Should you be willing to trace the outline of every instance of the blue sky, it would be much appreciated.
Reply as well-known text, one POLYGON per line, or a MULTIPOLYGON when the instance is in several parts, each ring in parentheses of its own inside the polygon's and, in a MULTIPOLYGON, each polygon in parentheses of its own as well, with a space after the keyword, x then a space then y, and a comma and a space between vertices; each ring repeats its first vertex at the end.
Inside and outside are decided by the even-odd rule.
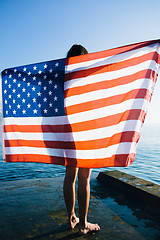
MULTIPOLYGON (((89 52, 95 52, 121 46, 132 43, 148 40, 160 38, 160 0, 112 0, 24 0, 0 0, 0 7, 1 11, 0 18, 0 27, 1 31, 0 44, 0 72, 6 68, 61 58, 65 58, 67 50, 75 43, 83 44, 89 52)), ((160 87, 160 76, 157 83, 146 119, 146 123, 160 124, 160 115, 156 109, 159 109, 160 97, 159 91, 160 87)))

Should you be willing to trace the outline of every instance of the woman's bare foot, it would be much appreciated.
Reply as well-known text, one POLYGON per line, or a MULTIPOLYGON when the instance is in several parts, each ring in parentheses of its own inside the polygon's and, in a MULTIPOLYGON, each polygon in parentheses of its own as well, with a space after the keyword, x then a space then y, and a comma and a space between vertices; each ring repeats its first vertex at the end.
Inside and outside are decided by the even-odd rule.
POLYGON ((90 232, 93 232, 101 230, 100 229, 99 225, 98 224, 94 224, 87 222, 85 227, 84 228, 82 227, 79 228, 79 233, 80 235, 84 235, 90 232))
POLYGON ((74 213, 70 216, 69 221, 68 228, 70 229, 74 229, 75 227, 79 222, 79 218, 76 217, 75 213, 74 213))

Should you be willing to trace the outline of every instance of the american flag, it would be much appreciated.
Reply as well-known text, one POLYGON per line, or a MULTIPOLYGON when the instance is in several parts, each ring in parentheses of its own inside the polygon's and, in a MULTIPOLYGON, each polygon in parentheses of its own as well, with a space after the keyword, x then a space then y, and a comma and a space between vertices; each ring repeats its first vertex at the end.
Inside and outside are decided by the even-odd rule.
POLYGON ((5 161, 10 162, 39 162, 78 167, 94 168, 116 166, 128 166, 134 161, 136 153, 137 144, 140 138, 141 130, 147 111, 158 75, 160 59, 159 57, 160 49, 159 39, 125 46, 108 50, 70 58, 57 60, 5 69, 2 73, 3 110, 4 124, 4 139, 5 161))

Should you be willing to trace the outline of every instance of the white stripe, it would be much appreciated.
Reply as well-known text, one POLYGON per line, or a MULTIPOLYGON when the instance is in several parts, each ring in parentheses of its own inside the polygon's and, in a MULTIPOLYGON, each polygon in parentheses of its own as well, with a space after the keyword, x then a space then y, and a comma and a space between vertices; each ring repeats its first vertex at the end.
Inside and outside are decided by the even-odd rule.
POLYGON ((107 158, 113 156, 111 155, 120 154, 126 154, 135 153, 136 151, 136 143, 134 142, 132 143, 128 142, 124 142, 122 143, 113 145, 106 148, 90 150, 79 150, 63 149, 58 149, 44 148, 24 147, 6 147, 5 150, 6 155, 13 154, 38 154, 61 157, 65 157, 81 159, 92 159, 107 158))
POLYGON ((82 62, 74 64, 66 65, 65 68, 65 72, 66 74, 71 72, 76 71, 92 68, 109 64, 114 64, 112 63, 120 62, 126 60, 132 59, 138 57, 139 57, 145 54, 156 51, 159 53, 160 53, 160 47, 159 49, 160 44, 158 43, 157 43, 141 48, 142 49, 131 50, 127 52, 123 52, 119 54, 108 56, 110 57, 106 57, 93 60, 82 62))
POLYGON ((153 60, 149 60, 133 66, 132 66, 120 69, 120 70, 111 71, 93 75, 86 76, 86 77, 70 80, 64 83, 64 90, 71 88, 83 86, 90 84, 99 82, 108 81, 122 77, 128 76, 143 70, 147 70, 150 69, 158 73, 159 69, 159 64, 158 64, 153 60))
POLYGON ((106 127, 90 130, 77 132, 63 133, 32 133, 12 132, 8 132, 4 134, 4 139, 7 140, 23 139, 24 140, 32 140, 51 141, 78 141, 87 141, 95 139, 101 139, 109 137, 112 137, 114 134, 123 132, 128 131, 133 131, 140 132, 140 130, 142 126, 142 122, 139 120, 126 120, 128 121, 123 121, 118 124, 106 127))
POLYGON ((65 98, 65 99, 64 103, 66 107, 74 105, 92 101, 100 99, 112 97, 116 97, 116 95, 127 93, 132 90, 139 89, 147 89, 151 92, 154 85, 155 85, 153 81, 149 79, 139 79, 132 82, 114 87, 112 88, 97 90, 69 97, 65 98))
POLYGON ((70 123, 68 121, 68 117, 66 116, 60 116, 58 117, 21 117, 23 118, 19 117, 12 117, 4 118, 4 125, 34 125, 32 126, 37 125, 62 125, 70 123))

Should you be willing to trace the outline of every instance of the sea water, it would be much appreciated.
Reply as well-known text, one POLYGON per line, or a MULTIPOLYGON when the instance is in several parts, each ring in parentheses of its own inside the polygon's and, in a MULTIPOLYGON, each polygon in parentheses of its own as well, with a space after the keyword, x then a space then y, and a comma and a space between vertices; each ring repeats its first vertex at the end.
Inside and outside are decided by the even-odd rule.
MULTIPOLYGON (((150 181, 160 185, 160 125, 144 125, 142 131, 140 140, 138 144, 136 157, 134 162, 130 167, 107 168, 93 169, 93 172, 99 173, 100 171, 111 170, 118 170, 150 181)), ((59 176, 64 176, 65 172, 65 167, 56 165, 40 163, 9 163, 3 162, 2 153, 2 147, 0 144, 0 181, 7 181, 24 179, 47 178, 53 178, 59 176)))

